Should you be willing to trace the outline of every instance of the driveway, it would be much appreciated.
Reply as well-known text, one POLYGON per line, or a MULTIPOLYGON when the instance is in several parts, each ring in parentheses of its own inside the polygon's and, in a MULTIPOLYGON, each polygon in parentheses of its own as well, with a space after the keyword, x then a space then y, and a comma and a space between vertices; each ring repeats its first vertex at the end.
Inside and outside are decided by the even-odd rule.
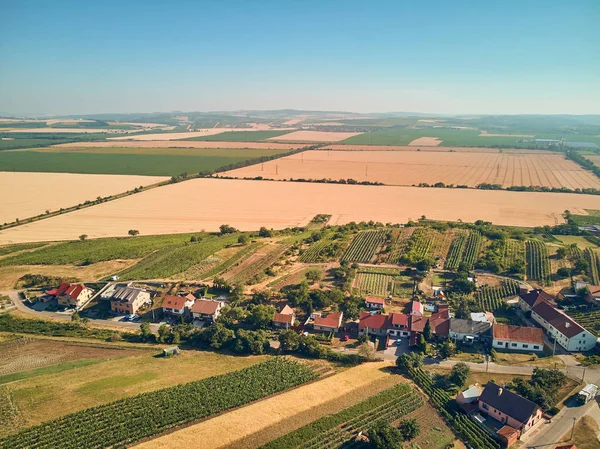
MULTIPOLYGON (((400 338, 397 340, 390 339, 388 348, 382 352, 383 359, 386 360, 394 361, 401 355, 409 351, 409 338, 400 338)), ((377 355, 382 354, 379 351, 377 355)))

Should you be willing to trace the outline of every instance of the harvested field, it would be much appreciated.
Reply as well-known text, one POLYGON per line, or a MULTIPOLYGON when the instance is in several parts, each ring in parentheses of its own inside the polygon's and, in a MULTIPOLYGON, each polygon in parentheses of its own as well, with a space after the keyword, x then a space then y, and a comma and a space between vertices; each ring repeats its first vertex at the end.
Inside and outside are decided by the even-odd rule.
POLYGON ((287 134, 269 139, 275 141, 287 141, 310 142, 337 142, 360 134, 362 133, 344 132, 333 132, 311 131, 295 131, 287 134))
POLYGON ((70 149, 97 148, 108 148, 117 146, 121 148, 191 148, 224 149, 269 149, 288 150, 302 148, 306 144, 288 143, 276 143, 267 141, 263 142, 236 142, 192 141, 183 140, 174 141, 160 141, 120 141, 117 145, 113 142, 107 141, 86 142, 59 144, 45 150, 59 151, 58 148, 70 149))
MULTIPOLYGON (((219 448, 239 443, 249 437, 281 423, 288 423, 287 430, 291 431, 327 413, 326 404, 349 395, 354 395, 372 384, 393 376, 381 369, 391 365, 386 362, 380 363, 367 363, 347 370, 319 381, 277 395, 168 434, 135 446, 140 449, 168 448, 179 447, 205 449, 219 448), (290 420, 297 416, 301 416, 297 423, 289 424, 290 420), (319 411, 315 414, 306 415, 314 409, 319 411)), ((402 381, 401 376, 394 376, 398 382, 402 381)), ((249 447, 244 444, 237 447, 249 447)))
POLYGON ((439 145, 443 142, 442 141, 435 137, 421 137, 414 140, 409 143, 409 146, 429 146, 434 147, 439 145))
POLYGON ((92 201, 99 197, 104 197, 128 191, 140 186, 150 185, 169 179, 164 177, 110 175, 88 175, 57 173, 22 173, 0 172, 0 223, 11 222, 18 218, 23 219, 45 213, 46 209, 52 211, 77 205, 87 200, 92 201))
POLYGON ((578 188, 600 188, 600 179, 574 162, 566 159, 561 155, 553 154, 457 153, 444 152, 440 153, 425 152, 385 151, 351 152, 315 150, 296 154, 258 165, 250 166, 224 173, 227 175, 240 178, 261 176, 267 179, 281 180, 286 179, 353 179, 357 181, 381 182, 387 185, 417 185, 421 183, 434 184, 438 182, 474 187, 481 183, 499 184, 504 187, 515 186, 534 186, 578 188))
POLYGON ((587 160, 588 159, 591 160, 596 166, 600 167, 600 156, 585 156, 587 160))
MULTIPOLYGON (((263 127, 259 127, 255 128, 213 128, 203 129, 196 131, 176 133, 160 133, 110 138, 110 140, 128 140, 145 141, 162 140, 160 141, 169 140, 174 140, 215 135, 227 132, 238 132, 243 131, 247 132, 254 131, 264 131, 263 127)), ((278 131, 278 129, 272 129, 272 131, 278 131)))
POLYGON ((91 238, 110 236, 126 236, 129 229, 138 229, 142 235, 167 234, 218 230, 220 225, 226 223, 242 230, 257 230, 262 226, 279 229, 291 226, 304 226, 317 214, 332 214, 330 225, 373 220, 382 222, 403 223, 426 214, 429 219, 473 222, 480 219, 500 225, 523 226, 541 226, 564 222, 562 215, 567 208, 573 214, 588 215, 585 209, 596 209, 598 204, 598 196, 552 193, 493 191, 470 189, 431 189, 391 186, 373 186, 211 179, 203 178, 172 184, 113 201, 44 220, 0 231, 0 244, 62 240, 75 240, 84 232, 91 238), (477 207, 464 207, 465 203, 477 207))
MULTIPOLYGON (((320 150, 353 151, 383 151, 436 152, 480 153, 493 153, 544 154, 557 154, 557 153, 544 150, 526 149, 512 148, 506 149, 467 147, 452 147, 448 146, 440 147, 429 147, 423 146, 422 149, 418 147, 405 145, 377 145, 355 144, 336 144, 334 145, 328 145, 320 148, 320 150)), ((86 141, 85 145, 89 144, 86 141)), ((64 145, 71 145, 69 144, 61 144, 64 145)))
POLYGON ((81 134, 92 133, 122 133, 137 132, 141 131, 140 129, 132 130, 117 130, 113 129, 111 130, 104 128, 59 128, 52 128, 49 127, 45 128, 18 128, 6 130, 5 132, 18 133, 45 133, 43 134, 52 133, 77 133, 81 134))

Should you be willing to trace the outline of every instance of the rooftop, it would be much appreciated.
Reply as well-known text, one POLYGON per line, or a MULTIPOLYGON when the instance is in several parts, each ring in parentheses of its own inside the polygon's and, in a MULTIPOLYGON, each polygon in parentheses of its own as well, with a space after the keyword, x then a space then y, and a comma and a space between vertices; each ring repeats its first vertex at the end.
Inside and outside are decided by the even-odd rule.
POLYGON ((554 298, 549 294, 545 292, 541 289, 536 289, 528 292, 529 293, 519 295, 521 299, 525 302, 532 308, 537 304, 542 301, 554 302, 554 298))
POLYGON ((495 339, 529 343, 543 345, 543 333, 542 329, 534 327, 526 327, 509 325, 499 324, 495 324, 493 327, 493 338, 495 339))
POLYGON ((481 322, 464 319, 452 318, 450 321, 450 331, 461 334, 480 334, 488 330, 492 325, 488 322, 481 322))
POLYGON ((275 314, 273 318, 273 322, 283 324, 287 324, 292 325, 294 320, 294 316, 290 314, 276 313, 275 314))
POLYGON ((179 310, 184 308, 186 303, 186 302, 190 300, 186 297, 175 296, 167 295, 164 300, 163 303, 163 307, 166 308, 176 309, 179 310))
POLYGON ((222 304, 218 301, 206 300, 198 300, 191 306, 191 312, 206 315, 214 315, 222 304))
POLYGON ((365 302, 368 303, 385 305, 385 299, 380 297, 372 296, 366 296, 365 302))
POLYGON ((531 401, 505 388, 499 386, 492 382, 488 382, 483 391, 479 400, 522 423, 527 422, 532 415, 539 409, 539 406, 531 401))
POLYGON ((330 313, 324 317, 318 317, 314 318, 314 325, 333 328, 337 328, 341 325, 341 321, 343 314, 342 312, 338 312, 334 313, 330 313))
POLYGON ((586 330, 578 324, 570 317, 554 307, 553 305, 545 301, 541 301, 533 309, 533 311, 549 323, 561 333, 568 338, 573 337, 586 330))

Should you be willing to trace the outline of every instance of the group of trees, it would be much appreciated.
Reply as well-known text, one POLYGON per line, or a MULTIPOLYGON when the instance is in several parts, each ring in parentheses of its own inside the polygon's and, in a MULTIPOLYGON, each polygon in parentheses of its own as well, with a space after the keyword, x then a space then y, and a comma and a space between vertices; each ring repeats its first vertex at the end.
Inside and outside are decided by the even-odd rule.
POLYGON ((388 423, 382 420, 376 421, 374 425, 369 429, 368 434, 370 444, 377 449, 402 449, 402 442, 411 440, 417 437, 420 433, 420 426, 416 419, 407 419, 401 421, 398 426, 398 428, 393 427, 388 423))
POLYGON ((567 376, 557 369, 534 368, 532 377, 528 381, 521 378, 515 378, 506 386, 511 390, 539 405, 545 412, 550 411, 554 406, 557 400, 557 396, 560 389, 567 383, 567 376))

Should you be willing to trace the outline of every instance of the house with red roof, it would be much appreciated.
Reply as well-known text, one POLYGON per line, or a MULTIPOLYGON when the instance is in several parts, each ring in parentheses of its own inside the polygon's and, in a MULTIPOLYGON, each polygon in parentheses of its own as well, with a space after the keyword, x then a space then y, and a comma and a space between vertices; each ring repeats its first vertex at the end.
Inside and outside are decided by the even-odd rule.
POLYGON ((180 316, 184 315, 195 302, 193 295, 191 300, 188 296, 184 297, 167 295, 164 300, 162 306, 163 312, 166 314, 176 316, 180 316))
POLYGON ((416 316, 423 316, 424 312, 424 307, 422 303, 418 301, 414 300, 410 302, 409 309, 409 315, 416 316))
POLYGON ((492 328, 492 347, 495 349, 501 349, 511 351, 542 352, 544 347, 543 334, 542 329, 535 327, 528 327, 498 324, 494 324, 492 328))
POLYGON ((342 326, 343 312, 338 312, 334 313, 330 313, 325 316, 314 316, 313 326, 314 330, 328 332, 335 332, 342 326))
POLYGON ((86 304, 91 299, 94 294, 93 290, 81 284, 62 283, 55 289, 50 290, 45 293, 48 297, 57 299, 58 304, 62 306, 79 308, 86 304))
POLYGON ((383 309, 385 306, 385 299, 381 297, 371 296, 366 296, 365 301, 365 305, 367 309, 377 310, 379 309, 383 309))
POLYGON ((279 312, 275 313, 272 322, 274 327, 278 327, 288 329, 294 324, 296 318, 294 310, 289 305, 285 305, 279 312))
POLYGON ((432 329, 432 333, 435 337, 444 338, 448 336, 450 324, 449 310, 445 308, 428 317, 396 313, 392 313, 388 315, 378 314, 371 314, 368 312, 362 312, 360 318, 358 326, 360 335, 389 335, 397 338, 410 337, 412 343, 416 344, 418 337, 423 331, 428 320, 432 329))
POLYGON ((218 317, 224 304, 222 301, 206 300, 202 299, 197 301, 191 306, 190 310, 195 321, 196 320, 208 322, 214 322, 218 317))

